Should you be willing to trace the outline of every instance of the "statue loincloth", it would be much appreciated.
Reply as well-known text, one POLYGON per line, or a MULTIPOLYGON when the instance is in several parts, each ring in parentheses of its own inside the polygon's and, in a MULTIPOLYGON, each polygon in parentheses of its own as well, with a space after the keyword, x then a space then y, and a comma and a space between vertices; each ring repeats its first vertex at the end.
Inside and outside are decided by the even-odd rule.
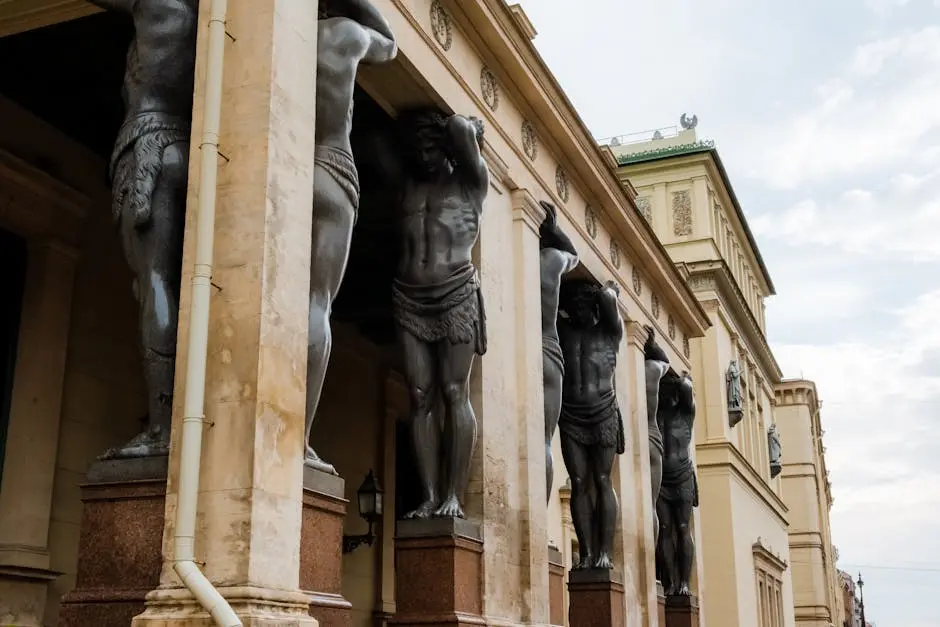
POLYGON ((682 466, 677 467, 664 464, 662 482, 659 494, 659 498, 669 504, 680 504, 689 503, 694 507, 698 506, 698 487, 694 464, 690 458, 682 466))
POLYGON ((651 450, 656 450, 660 457, 664 454, 664 446, 663 437, 658 425, 658 423, 655 419, 648 424, 648 437, 651 450))
MULTIPOLYGON (((561 346, 558 338, 543 333, 542 338, 542 346, 543 358, 548 360, 557 370, 558 374, 563 374, 565 362, 561 346)), ((547 374, 544 372, 543 377, 547 374)))
POLYGON ((612 389, 608 394, 595 403, 589 405, 570 403, 563 399, 559 427, 562 436, 569 438, 585 446, 615 447, 617 454, 625 453, 625 437, 622 417, 616 401, 616 394, 612 389))
POLYGON ((467 344, 475 341, 475 354, 483 356, 487 349, 487 341, 483 298, 476 269, 471 263, 441 282, 428 285, 415 285, 406 283, 396 278, 393 283, 393 313, 397 324, 419 340, 430 343, 446 340, 452 344, 467 344))
POLYGON ((158 112, 144 112, 126 120, 119 131, 112 154, 109 171, 113 189, 112 216, 116 222, 127 215, 131 216, 137 229, 150 222, 152 196, 163 167, 163 155, 166 148, 177 142, 190 142, 190 122, 181 116, 158 112))
MULTIPOLYGON (((330 177, 343 189, 355 212, 358 210, 360 198, 360 186, 358 173, 353 156, 349 152, 337 147, 326 145, 316 145, 314 155, 314 164, 330 175, 330 177)), ((314 185, 318 184, 315 177, 314 185)))

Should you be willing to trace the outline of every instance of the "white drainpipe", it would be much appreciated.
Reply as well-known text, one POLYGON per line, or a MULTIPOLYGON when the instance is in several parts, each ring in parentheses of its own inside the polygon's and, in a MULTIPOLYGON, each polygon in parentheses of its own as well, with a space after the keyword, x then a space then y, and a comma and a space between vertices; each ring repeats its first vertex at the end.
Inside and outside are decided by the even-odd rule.
POLYGON ((203 106, 203 127, 201 143, 201 161, 196 230, 195 261, 191 286, 192 290, 183 419, 180 440, 180 466, 178 480, 178 499, 175 524, 173 567, 185 586, 208 612, 219 627, 242 627, 242 622, 226 600, 205 576, 196 564, 194 548, 205 403, 205 387, 211 286, 218 165, 218 141, 220 125, 227 0, 211 0, 210 16, 208 28, 205 100, 203 106))

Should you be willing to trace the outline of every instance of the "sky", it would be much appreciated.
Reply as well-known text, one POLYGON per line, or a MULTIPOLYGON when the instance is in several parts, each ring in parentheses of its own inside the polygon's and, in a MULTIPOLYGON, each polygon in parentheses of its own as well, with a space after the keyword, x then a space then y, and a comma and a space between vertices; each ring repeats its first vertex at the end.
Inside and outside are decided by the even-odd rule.
POLYGON ((864 576, 867 619, 880 627, 940 627, 940 606, 930 594, 940 588, 940 412, 940 32, 940 0, 590 0, 573 5, 569 0, 520 0, 537 31, 536 46, 597 139, 675 125, 684 111, 699 116, 698 137, 715 141, 778 291, 768 302, 768 338, 786 377, 814 379, 820 394, 827 462, 833 486, 832 530, 841 568, 864 576))

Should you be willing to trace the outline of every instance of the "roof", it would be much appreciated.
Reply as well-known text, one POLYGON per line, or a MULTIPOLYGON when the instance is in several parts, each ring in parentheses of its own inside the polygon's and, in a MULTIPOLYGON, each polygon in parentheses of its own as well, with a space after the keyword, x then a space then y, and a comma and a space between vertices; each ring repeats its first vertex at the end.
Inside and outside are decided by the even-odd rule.
POLYGON ((723 185, 726 189, 749 244, 754 254, 764 279, 770 291, 770 295, 776 295, 776 290, 764 260, 738 200, 725 167, 724 166, 714 142, 709 140, 704 140, 693 143, 666 147, 634 153, 617 156, 618 165, 624 166, 698 154, 710 154, 715 163, 723 185))

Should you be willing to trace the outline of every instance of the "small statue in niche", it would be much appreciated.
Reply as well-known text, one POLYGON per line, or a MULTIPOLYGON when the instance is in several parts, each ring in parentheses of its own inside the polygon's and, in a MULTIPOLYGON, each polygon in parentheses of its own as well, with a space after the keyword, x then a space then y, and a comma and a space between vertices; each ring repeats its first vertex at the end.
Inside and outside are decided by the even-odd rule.
POLYGON ((562 403, 562 387, 564 372, 564 359, 558 335, 557 320, 562 276, 576 267, 579 262, 577 252, 572 242, 558 225, 556 208, 548 202, 541 201, 541 206, 547 213, 540 227, 540 277, 541 299, 543 372, 546 472, 546 497, 550 497, 554 471, 551 443, 560 415, 562 403))
POLYGON ((657 501, 657 510, 660 528, 657 545, 657 560, 663 585, 667 596, 689 596, 691 592, 689 583, 694 562, 694 544, 690 524, 693 508, 699 505, 699 494, 694 463, 691 456, 695 410, 693 384, 690 376, 686 371, 680 376, 670 369, 661 381, 659 411, 664 430, 663 478, 657 501))
MULTIPOLYGON (((404 357, 404 372, 410 395, 412 434, 425 501, 407 518, 465 517, 459 498, 466 488, 476 437, 477 423, 469 397, 469 376, 475 356, 486 353, 487 343, 484 306, 478 272, 472 261, 472 250, 479 235, 481 216, 489 185, 487 166, 482 156, 483 124, 477 118, 445 114, 433 107, 404 111, 398 119, 406 151, 401 218, 402 255, 392 290, 393 312, 404 357), (443 420, 434 411, 439 398, 443 402, 443 420)), ((393 159, 385 158, 386 168, 395 167, 393 159)))
POLYGON ((92 0, 96 6, 130 15, 136 31, 128 53, 122 93, 126 112, 112 152, 109 174, 112 186, 112 214, 133 279, 133 292, 139 304, 139 329, 147 395, 148 415, 146 428, 126 444, 106 451, 100 459, 127 458, 166 455, 168 451, 172 412, 183 242, 187 189, 197 29, 197 0, 92 0))
POLYGON ((663 427, 659 419, 659 394, 661 380, 670 367, 669 359, 662 348, 656 342, 654 329, 650 326, 645 326, 648 336, 644 348, 647 411, 651 483, 653 504, 654 544, 658 541, 659 529, 659 523, 656 511, 656 503, 661 485, 663 469, 662 465, 663 451, 663 427))
POLYGON ((729 419, 729 426, 733 428, 743 419, 743 401, 740 378, 741 374, 736 360, 731 360, 726 374, 727 394, 727 404, 729 419))
POLYGON ((613 536, 618 512, 617 498, 610 476, 615 457, 625 451, 624 428, 615 393, 614 380, 618 351, 624 332, 617 301, 619 290, 614 282, 608 282, 602 287, 591 279, 571 279, 563 282, 561 288, 558 327, 559 337, 566 366, 563 379, 562 406, 559 425, 563 458, 571 480, 570 508, 579 546, 579 569, 612 569, 613 536))
POLYGON ((769 464, 770 468, 770 477, 774 478, 779 475, 782 470, 782 447, 780 437, 775 423, 770 425, 767 433, 768 439, 769 464))

